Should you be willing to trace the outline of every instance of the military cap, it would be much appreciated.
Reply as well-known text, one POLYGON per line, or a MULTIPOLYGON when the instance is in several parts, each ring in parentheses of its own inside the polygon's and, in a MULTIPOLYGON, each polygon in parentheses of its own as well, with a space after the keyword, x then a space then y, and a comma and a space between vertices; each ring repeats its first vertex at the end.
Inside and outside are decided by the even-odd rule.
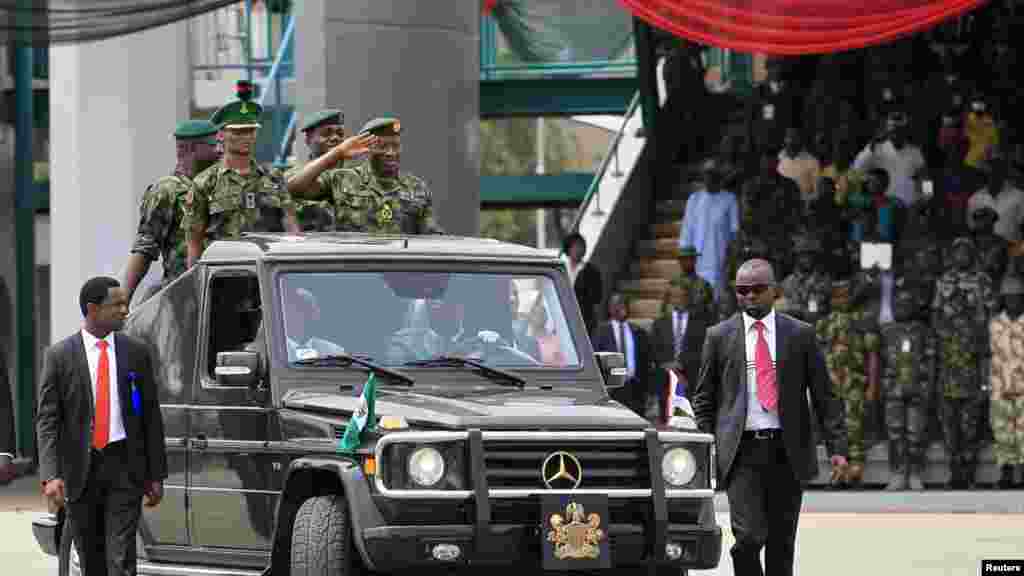
POLYGON ((694 246, 685 246, 679 249, 679 257, 698 257, 699 253, 694 246))
POLYGON ((816 236, 801 236, 796 239, 794 243, 794 253, 806 253, 811 252, 813 253, 820 252, 822 249, 820 241, 816 236))
POLYGON ((397 118, 391 117, 380 117, 369 121, 360 129, 360 134, 372 134, 378 136, 391 136, 398 135, 401 129, 400 122, 397 118))
POLYGON ((325 109, 317 112, 311 115, 300 128, 300 132, 306 132, 323 125, 344 124, 344 115, 342 111, 338 109, 325 109))
POLYGON ((218 130, 217 126, 212 122, 208 120, 186 120, 178 123, 173 134, 174 138, 179 139, 197 139, 212 136, 216 134, 218 130))
POLYGON ((1008 274, 1004 276, 1001 284, 1000 293, 1004 295, 1015 295, 1024 294, 1024 282, 1019 275, 1008 274))
POLYGON ((211 116, 210 120, 221 129, 230 128, 259 128, 263 109, 261 105, 252 101, 253 95, 253 86, 251 82, 245 80, 241 80, 236 83, 236 93, 237 99, 224 105, 211 116))
POLYGON ((909 119, 906 113, 901 111, 895 111, 888 116, 887 123, 890 128, 899 127, 906 127, 909 123, 909 119))

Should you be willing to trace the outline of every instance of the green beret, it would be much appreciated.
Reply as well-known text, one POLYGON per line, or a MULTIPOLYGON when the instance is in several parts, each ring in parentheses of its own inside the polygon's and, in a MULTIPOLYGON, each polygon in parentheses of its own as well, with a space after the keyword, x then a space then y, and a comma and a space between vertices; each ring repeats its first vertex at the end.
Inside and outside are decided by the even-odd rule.
POLYGON ((236 90, 237 100, 227 103, 215 112, 210 119, 219 129, 230 128, 243 128, 250 127, 259 128, 263 109, 261 105, 252 101, 253 93, 253 86, 251 82, 241 80, 236 83, 236 90))
POLYGON ((955 250, 957 248, 962 245, 967 247, 973 251, 974 249, 974 245, 972 241, 966 237, 960 237, 955 238, 951 245, 951 250, 955 250))
POLYGON ((208 120, 189 120, 178 123, 173 134, 176 139, 195 139, 207 137, 215 135, 218 130, 217 126, 212 122, 208 120))
POLYGON ((680 249, 679 253, 679 257, 698 257, 699 253, 694 246, 685 246, 680 249))
POLYGON ((319 111, 311 115, 300 128, 300 132, 306 132, 323 125, 334 124, 344 124, 344 115, 342 111, 337 109, 328 109, 319 111))
POLYGON ((372 134, 378 136, 392 136, 400 134, 400 123, 398 119, 393 117, 383 117, 374 119, 366 123, 360 131, 360 134, 372 134))

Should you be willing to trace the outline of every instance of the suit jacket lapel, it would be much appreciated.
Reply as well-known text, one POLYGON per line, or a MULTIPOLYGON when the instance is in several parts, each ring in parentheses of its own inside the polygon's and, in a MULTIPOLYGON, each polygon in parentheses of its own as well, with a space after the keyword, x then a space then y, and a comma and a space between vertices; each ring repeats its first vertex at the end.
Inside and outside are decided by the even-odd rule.
POLYGON ((778 410, 781 417, 784 400, 786 385, 784 378, 786 362, 789 356, 790 349, 792 342, 792 326, 788 319, 780 314, 776 313, 776 333, 775 337, 776 351, 776 386, 778 394, 778 410))
POLYGON ((729 345, 733 356, 734 364, 737 368, 738 374, 738 382, 735 391, 743 408, 742 414, 746 415, 748 396, 747 392, 748 384, 748 375, 745 345, 744 323, 742 314, 737 313, 734 317, 732 324, 732 332, 729 345))
POLYGON ((127 429, 128 415, 130 414, 131 402, 130 393, 128 388, 127 375, 129 368, 128 363, 130 356, 126 347, 125 341, 118 333, 114 333, 115 350, 117 366, 116 383, 117 389, 119 396, 122 420, 127 435, 127 429))
POLYGON ((85 351, 85 347, 83 338, 80 332, 72 339, 73 369, 72 379, 76 384, 84 388, 86 397, 88 400, 87 410, 90 423, 94 417, 94 406, 95 402, 93 393, 92 382, 89 366, 85 351))

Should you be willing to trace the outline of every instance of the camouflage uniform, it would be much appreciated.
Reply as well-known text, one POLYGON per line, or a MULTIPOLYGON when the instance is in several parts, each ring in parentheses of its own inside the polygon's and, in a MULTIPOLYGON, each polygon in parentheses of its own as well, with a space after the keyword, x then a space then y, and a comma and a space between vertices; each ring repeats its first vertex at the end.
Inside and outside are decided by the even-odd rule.
MULTIPOLYGON (((933 324, 939 338, 940 364, 938 387, 942 398, 941 414, 944 436, 954 475, 953 484, 972 483, 980 441, 979 436, 979 424, 984 403, 982 392, 982 360, 987 351, 983 348, 986 339, 979 328, 987 325, 987 319, 995 309, 996 304, 989 277, 981 271, 953 269, 946 272, 937 282, 931 307, 935 318, 933 324)), ((959 238, 954 244, 954 250, 961 242, 970 242, 959 238)))
MULTIPOLYGON (((313 232, 332 231, 335 227, 334 203, 330 200, 310 200, 294 198, 297 219, 301 229, 306 232, 313 232)), ((305 167, 302 163, 287 167, 281 174, 282 181, 286 182, 300 172, 305 167)))
MULTIPOLYGON (((889 489, 903 489, 909 479, 912 489, 922 489, 920 476, 928 443, 927 435, 931 393, 936 374, 937 344, 935 333, 928 324, 920 320, 918 302, 915 300, 908 313, 897 313, 897 321, 881 326, 882 366, 882 387, 885 398, 885 417, 890 449, 890 463, 893 475, 889 489)), ((914 299, 917 294, 908 294, 906 290, 897 297, 914 299)))
MULTIPOLYGON (((992 354, 990 420, 994 437, 993 450, 997 463, 1002 467, 1011 466, 1024 467, 1024 316, 1013 318, 1008 309, 992 319, 989 326, 992 354)), ((1015 277, 1004 280, 1002 294, 1021 294, 1024 290, 1019 279, 1015 277)))
POLYGON ((191 179, 183 174, 178 173, 173 175, 164 177, 148 187, 143 196, 140 208, 140 220, 134 243, 130 252, 143 254, 151 263, 160 257, 163 263, 163 284, 169 283, 187 269, 187 245, 185 241, 185 232, 181 225, 184 212, 184 203, 192 183, 191 179))
POLYGON ((386 234, 425 234, 440 231, 433 218, 431 193, 424 182, 413 175, 402 174, 394 181, 380 179, 373 173, 370 163, 364 163, 352 169, 346 168, 324 171, 317 180, 322 191, 330 191, 335 213, 336 227, 340 231, 364 232, 386 234))
POLYGON ((878 337, 872 332, 864 332, 862 314, 853 310, 849 303, 836 299, 832 301, 833 309, 828 316, 818 321, 816 326, 818 337, 825 352, 826 366, 837 394, 844 402, 851 468, 858 466, 863 469, 866 451, 864 417, 865 390, 868 382, 867 361, 869 354, 878 351, 878 337))
MULTIPOLYGON (((796 268, 793 273, 784 279, 781 287, 787 305, 783 311, 803 320, 814 324, 827 314, 832 292, 832 285, 831 278, 816 267, 807 275, 796 268)), ((820 243, 815 240, 801 239, 796 246, 797 256, 809 252, 816 255, 820 253, 820 243)))
POLYGON ((187 235, 191 233, 192 225, 206 217, 206 242, 237 236, 244 232, 284 232, 287 213, 293 208, 294 204, 281 179, 252 161, 248 175, 243 175, 227 167, 221 160, 195 177, 185 203, 185 216, 182 223, 187 235))

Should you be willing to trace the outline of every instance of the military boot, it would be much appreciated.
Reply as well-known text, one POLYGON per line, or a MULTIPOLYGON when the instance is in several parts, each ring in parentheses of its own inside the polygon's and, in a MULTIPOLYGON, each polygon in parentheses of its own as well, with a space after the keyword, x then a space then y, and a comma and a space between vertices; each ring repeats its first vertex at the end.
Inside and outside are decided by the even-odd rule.
POLYGON ((1000 469, 1000 478, 998 482, 998 488, 1004 490, 1014 488, 1014 467, 1010 465, 1002 465, 1000 469))
POLYGON ((925 489, 922 478, 921 471, 919 468, 912 468, 909 475, 908 482, 908 489, 912 491, 922 491, 925 489))
POLYGON ((1015 483, 1015 487, 1019 489, 1024 488, 1024 464, 1020 464, 1016 466, 1018 478, 1021 478, 1015 483))
POLYGON ((965 490, 972 490, 976 488, 976 479, 975 481, 977 462, 976 455, 970 455, 964 460, 963 473, 963 482, 965 490))

